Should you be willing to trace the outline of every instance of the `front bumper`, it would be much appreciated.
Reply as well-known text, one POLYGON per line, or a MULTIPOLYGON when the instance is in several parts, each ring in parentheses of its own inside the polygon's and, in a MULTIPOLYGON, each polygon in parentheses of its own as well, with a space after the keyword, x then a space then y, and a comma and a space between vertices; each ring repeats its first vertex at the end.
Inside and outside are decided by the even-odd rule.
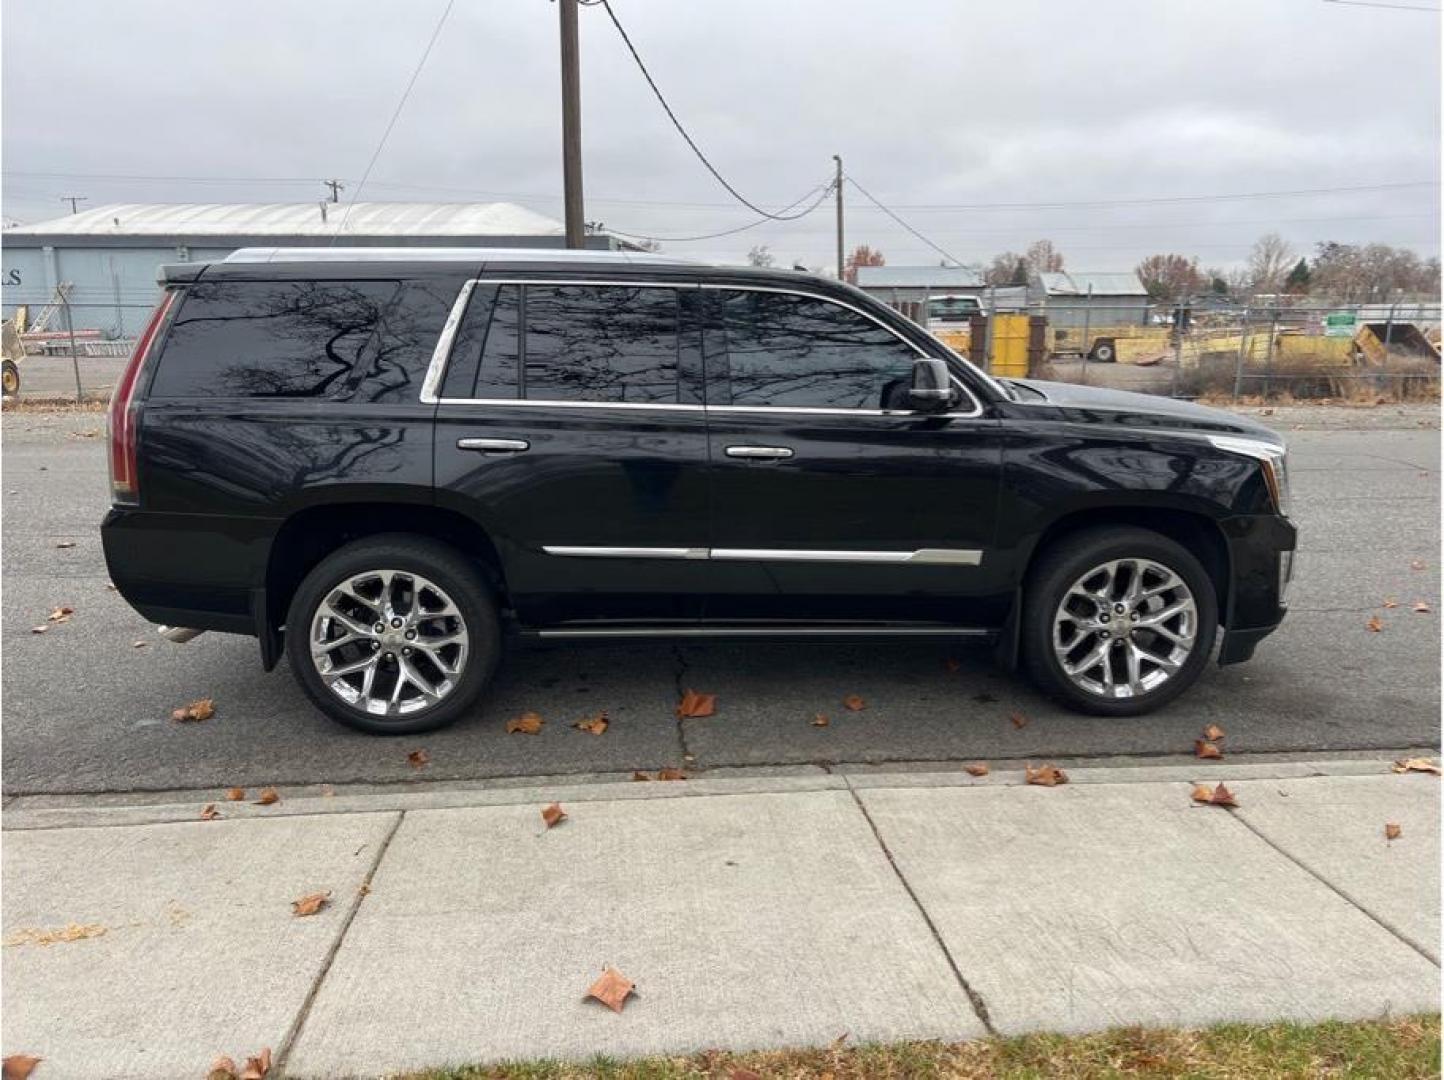
POLYGON ((1293 574, 1298 529, 1287 519, 1273 514, 1233 518, 1221 523, 1229 548, 1231 571, 1228 597, 1223 618, 1224 632, 1218 656, 1219 665, 1242 662, 1251 658, 1258 643, 1278 628, 1287 612, 1287 593, 1293 574))

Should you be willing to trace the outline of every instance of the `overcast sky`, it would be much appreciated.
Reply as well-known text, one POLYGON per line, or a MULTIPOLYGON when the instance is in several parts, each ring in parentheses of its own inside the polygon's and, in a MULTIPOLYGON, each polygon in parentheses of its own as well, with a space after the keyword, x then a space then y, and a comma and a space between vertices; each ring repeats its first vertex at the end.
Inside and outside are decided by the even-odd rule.
MULTIPOLYGON (((1151 252, 1177 250, 1219 267, 1242 261, 1256 236, 1273 228, 1306 255, 1317 240, 1391 243, 1439 253, 1440 16, 1317 0, 907 0, 613 0, 614 7, 674 108, 719 169, 752 201, 776 208, 829 180, 836 152, 855 179, 946 252, 969 264, 1048 236, 1077 270, 1127 269, 1151 252), (1096 206, 1096 202, 1410 184, 1323 194, 1096 206)), ((247 0, 243 3, 51 0, 3 7, 3 209, 7 217, 33 222, 68 212, 60 195, 83 194, 90 202, 275 202, 319 199, 321 177, 347 177, 350 198, 446 0, 247 0)), ((511 201, 561 217, 557 6, 547 0, 459 0, 361 197, 366 200, 511 201)), ((754 221, 703 169, 668 123, 600 6, 581 8, 586 215, 611 227, 669 237, 715 232, 754 221)), ((830 201, 809 217, 700 243, 667 242, 666 251, 740 260, 752 244, 767 244, 783 263, 832 266, 834 225, 830 201)), ((937 263, 940 256, 848 189, 847 241, 880 247, 891 264, 937 263)))

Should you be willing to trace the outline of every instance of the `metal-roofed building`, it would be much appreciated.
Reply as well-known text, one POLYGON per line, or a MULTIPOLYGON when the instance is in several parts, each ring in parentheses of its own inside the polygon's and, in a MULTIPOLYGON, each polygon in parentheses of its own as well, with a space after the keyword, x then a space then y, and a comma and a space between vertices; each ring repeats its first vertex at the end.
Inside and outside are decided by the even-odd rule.
POLYGON ((1147 323, 1151 299, 1135 273, 1128 272, 1045 272, 1036 274, 1029 287, 1030 299, 1034 310, 1046 316, 1053 327, 1131 325, 1141 325, 1147 323))
MULTIPOLYGON (((3 306, 6 317, 21 303, 38 310, 54 300, 59 286, 66 284, 76 329, 95 330, 103 337, 129 337, 139 330, 156 295, 156 271, 162 263, 218 261, 242 247, 339 247, 368 246, 564 248, 564 227, 559 221, 512 203, 417 203, 359 202, 352 205, 310 202, 270 204, 108 204, 47 221, 6 228, 0 236, 3 247, 3 306)), ((635 249, 632 245, 604 232, 586 237, 589 250, 635 249)))

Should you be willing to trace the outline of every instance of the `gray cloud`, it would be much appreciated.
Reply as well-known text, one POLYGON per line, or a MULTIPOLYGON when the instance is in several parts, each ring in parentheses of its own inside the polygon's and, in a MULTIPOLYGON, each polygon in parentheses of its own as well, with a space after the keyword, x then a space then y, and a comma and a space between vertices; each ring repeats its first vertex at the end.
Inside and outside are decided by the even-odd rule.
MULTIPOLYGON (((940 204, 1063 202, 1306 189, 1438 179, 1440 79, 1439 16, 1302 0, 1141 0, 863 3, 816 0, 614 0, 614 5, 677 111, 718 166, 749 198, 780 206, 827 179, 834 151, 874 194, 899 207, 916 228, 968 261, 1050 235, 1077 269, 1124 268, 1157 249, 1197 254, 1206 265, 1238 262, 1257 235, 1275 227, 1303 253, 1317 240, 1384 241, 1438 253, 1438 188, 1425 187, 1280 198, 1102 207, 942 210, 940 204)), ((248 178, 360 176, 442 4, 255 0, 242 5, 52 0, 42 5, 6 5, 4 32, 4 212, 31 221, 64 211, 58 195, 75 192, 99 201, 285 201, 320 197, 319 182, 103 181, 94 174, 248 178)), ((364 194, 367 199, 512 199, 545 213, 560 214, 556 6, 541 0, 460 0, 364 194)), ((599 7, 582 9, 587 215, 618 229, 669 235, 717 231, 751 221, 704 172, 670 127, 599 7)), ((833 225, 826 207, 806 220, 668 250, 732 259, 765 242, 783 259, 830 264, 833 225)), ((933 253, 849 191, 848 242, 871 242, 896 263, 936 261, 933 253)))

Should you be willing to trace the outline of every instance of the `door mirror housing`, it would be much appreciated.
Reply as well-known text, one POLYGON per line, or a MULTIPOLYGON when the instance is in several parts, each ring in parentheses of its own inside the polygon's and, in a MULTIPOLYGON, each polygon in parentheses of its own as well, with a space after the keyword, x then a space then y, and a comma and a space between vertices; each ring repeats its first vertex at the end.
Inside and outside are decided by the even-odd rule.
POLYGON ((912 408, 922 411, 941 411, 955 403, 958 397, 945 361, 933 358, 919 358, 914 361, 911 384, 908 396, 912 408))

